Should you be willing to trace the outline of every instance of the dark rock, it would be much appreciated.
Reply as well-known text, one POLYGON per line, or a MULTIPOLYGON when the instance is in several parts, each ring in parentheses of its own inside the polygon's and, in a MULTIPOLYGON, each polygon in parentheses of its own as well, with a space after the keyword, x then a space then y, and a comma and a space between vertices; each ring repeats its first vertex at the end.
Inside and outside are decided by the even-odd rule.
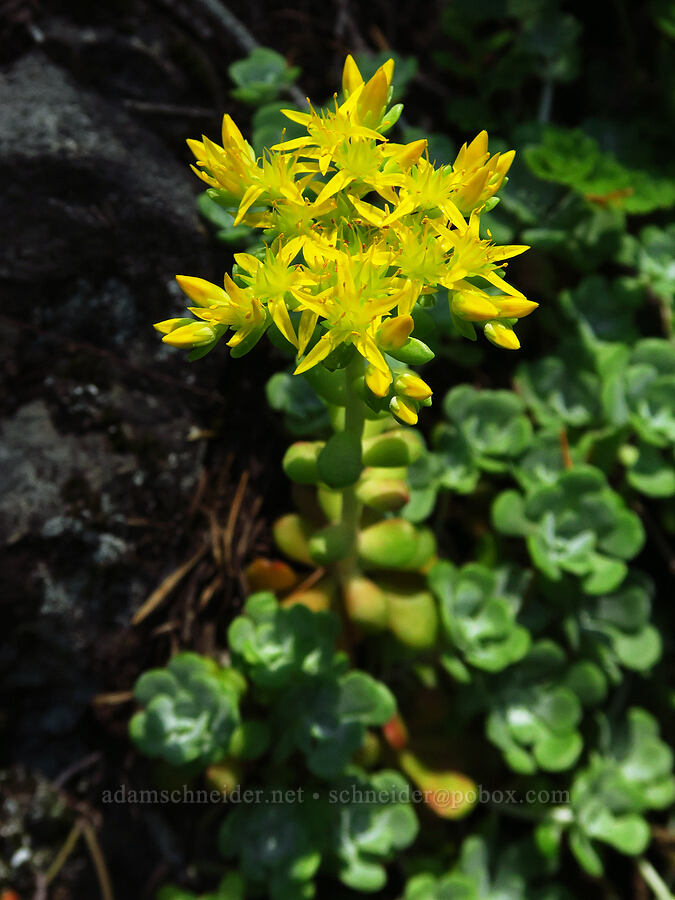
POLYGON ((70 522, 63 514, 63 489, 71 478, 84 472, 89 489, 99 493, 108 482, 135 469, 135 462, 130 455, 111 453, 103 436, 96 433, 84 436, 60 435, 54 427, 45 403, 39 400, 20 408, 14 417, 0 423, 0 542, 11 544, 32 533, 55 536, 67 530, 70 522))
POLYGON ((157 139, 120 108, 72 82, 61 70, 37 51, 20 59, 0 80, 0 217, 7 227, 0 251, 0 277, 25 282, 112 272, 132 278, 155 275, 164 263, 167 276, 203 254, 204 237, 196 215, 194 199, 197 191, 188 168, 172 157, 157 139))

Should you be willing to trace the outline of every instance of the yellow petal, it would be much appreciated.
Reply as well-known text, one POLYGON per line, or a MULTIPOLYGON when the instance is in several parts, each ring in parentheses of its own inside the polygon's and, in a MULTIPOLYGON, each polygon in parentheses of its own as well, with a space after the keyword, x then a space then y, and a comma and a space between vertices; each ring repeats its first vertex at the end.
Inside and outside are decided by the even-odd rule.
POLYGON ((496 168, 497 172, 501 176, 500 180, 500 184, 506 174, 510 168, 515 156, 515 150, 511 150, 503 154, 501 154, 496 168))
POLYGON ((539 305, 538 303, 524 299, 510 297, 503 299, 495 298, 495 302, 499 309, 499 316, 508 318, 513 317, 522 318, 533 312, 539 305))
POLYGON ((185 324, 185 318, 171 318, 154 324, 153 328, 162 334, 168 334, 173 331, 174 331, 183 324, 185 324))
POLYGON ((301 356, 304 352, 308 343, 312 336, 318 320, 318 313, 307 309, 302 312, 300 319, 298 339, 298 354, 301 356))
POLYGON ((199 277, 182 275, 175 275, 176 279, 183 292, 195 303, 199 306, 206 307, 216 303, 221 304, 227 302, 227 296, 223 289, 199 277))
POLYGON ((237 215, 233 223, 234 226, 238 226, 248 210, 262 194, 264 189, 255 185, 251 185, 246 191, 241 201, 237 215))
POLYGON ((343 70, 342 79, 342 86, 345 99, 347 99, 353 91, 363 83, 363 78, 353 57, 350 53, 346 58, 343 70))
POLYGON ((522 299, 525 299, 524 295, 514 287, 506 282, 496 271, 485 273, 481 273, 481 277, 485 278, 489 283, 498 288, 505 294, 522 299))
POLYGON ((373 366, 369 365, 366 370, 365 379, 367 386, 376 397, 384 397, 388 393, 392 380, 391 372, 384 373, 377 369, 373 366))
POLYGON ((335 194, 341 190, 354 180, 352 175, 345 171, 339 171, 326 183, 316 199, 315 204, 320 205, 335 194))
POLYGON ((406 144, 401 152, 395 155, 396 159, 402 167, 409 168, 416 163, 427 148, 427 139, 420 139, 406 144))
POLYGON ((243 253, 235 253, 234 256, 235 261, 240 268, 244 270, 247 274, 252 275, 261 267, 261 261, 256 257, 251 254, 242 252, 243 253))
POLYGON ((190 149, 198 162, 202 162, 205 160, 206 152, 203 143, 200 141, 192 139, 187 139, 187 143, 190 149))
POLYGON ((241 344, 246 339, 253 329, 252 327, 241 327, 236 330, 232 336, 227 342, 227 347, 233 348, 241 344))
POLYGON ((274 322, 288 342, 297 348, 298 346, 298 339, 296 335, 286 306, 283 300, 277 300, 267 304, 274 322))
POLYGON ((294 372, 295 375, 301 374, 320 362, 327 357, 340 342, 340 338, 334 334, 329 332, 324 334, 310 352, 297 367, 294 372))
POLYGON ((359 215, 363 218, 370 224, 376 226, 381 226, 384 222, 386 215, 382 210, 364 201, 357 199, 354 195, 348 194, 349 199, 359 215))
POLYGON ((393 58, 389 58, 380 68, 383 73, 384 73, 388 86, 390 86, 392 82, 395 65, 395 62, 393 58))
POLYGON ((366 333, 354 335, 354 344, 361 355, 373 366, 384 374, 389 373, 389 368, 385 360, 372 337, 366 333))
POLYGON ((281 151, 286 152, 299 149, 304 147, 313 145, 315 141, 309 136, 307 135, 274 144, 269 149, 273 151, 281 151))
POLYGON ((486 295, 482 295, 477 293, 465 293, 461 294, 455 294, 451 302, 453 312, 461 318, 473 321, 486 321, 497 317, 499 313, 499 308, 489 300, 486 295))
POLYGON ((465 218, 455 204, 455 203, 448 199, 447 199, 438 205, 445 217, 457 228, 463 232, 466 228, 467 224, 465 218))
POLYGON ((232 118, 229 114, 225 114, 223 118, 222 127, 222 135, 223 145, 232 144, 241 149, 247 148, 247 144, 241 132, 232 118))
POLYGON ((311 121, 313 117, 309 114, 300 112, 296 110, 282 109, 282 114, 291 120, 306 127, 311 121))
POLYGON ((476 164, 484 158, 488 151, 488 135, 486 130, 482 130, 469 145, 467 149, 467 162, 476 164))

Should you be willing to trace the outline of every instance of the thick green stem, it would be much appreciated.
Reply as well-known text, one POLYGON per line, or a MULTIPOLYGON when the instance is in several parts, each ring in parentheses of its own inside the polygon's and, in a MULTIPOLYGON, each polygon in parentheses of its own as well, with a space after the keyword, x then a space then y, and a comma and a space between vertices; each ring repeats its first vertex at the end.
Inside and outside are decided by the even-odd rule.
MULTIPOLYGON (((347 581, 357 570, 357 547, 358 529, 361 512, 361 505, 356 493, 356 484, 344 489, 342 493, 342 507, 341 522, 350 536, 348 553, 338 566, 338 575, 343 586, 347 581)), ((363 402, 354 389, 353 382, 363 373, 364 365, 363 358, 356 353, 345 371, 347 398, 344 431, 353 435, 361 442, 365 421, 365 414, 363 402)))

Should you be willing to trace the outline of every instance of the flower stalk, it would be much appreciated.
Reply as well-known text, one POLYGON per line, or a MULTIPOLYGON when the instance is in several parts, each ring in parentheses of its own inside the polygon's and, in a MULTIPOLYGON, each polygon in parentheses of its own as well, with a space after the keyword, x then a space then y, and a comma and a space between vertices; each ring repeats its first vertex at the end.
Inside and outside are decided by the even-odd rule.
MULTIPOLYGON (((358 573, 358 534, 362 505, 357 495, 357 483, 343 489, 342 496, 341 523, 348 537, 348 552, 338 565, 338 576, 344 592, 345 586, 352 577, 358 573)), ((365 424, 365 412, 363 403, 355 388, 355 383, 363 374, 364 368, 363 361, 359 354, 355 354, 345 370, 346 382, 346 399, 344 431, 362 443, 365 424)))

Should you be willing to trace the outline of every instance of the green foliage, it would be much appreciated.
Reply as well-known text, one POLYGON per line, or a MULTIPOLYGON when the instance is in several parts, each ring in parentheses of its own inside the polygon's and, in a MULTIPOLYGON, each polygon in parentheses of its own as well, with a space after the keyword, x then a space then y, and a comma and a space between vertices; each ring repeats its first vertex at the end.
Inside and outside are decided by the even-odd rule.
POLYGON ((521 573, 503 570, 495 571, 478 564, 468 564, 459 569, 447 562, 438 562, 429 574, 429 583, 440 604, 445 634, 452 646, 452 650, 446 651, 441 657, 442 664, 457 678, 469 680, 471 675, 465 664, 489 672, 497 672, 518 661, 528 652, 531 637, 526 629, 515 621, 527 582, 521 573))
POLYGON ((255 804, 240 806, 231 813, 221 827, 218 837, 220 851, 225 858, 237 858, 242 871, 251 884, 264 886, 271 900, 298 900, 315 896, 316 888, 313 879, 320 865, 333 872, 344 884, 357 891, 370 892, 379 890, 386 882, 385 864, 414 840, 419 825, 411 805, 402 799, 408 789, 405 780, 398 772, 383 770, 370 777, 357 769, 351 774, 332 783, 327 790, 313 792, 302 802, 281 802, 279 798, 287 794, 283 785, 259 792, 255 804))
POLYGON ((527 842, 513 845, 500 853, 495 862, 495 846, 490 846, 482 836, 471 836, 463 842, 457 863, 449 873, 440 877, 430 874, 421 874, 414 877, 407 883, 403 900, 572 900, 573 895, 565 888, 547 881, 532 863, 537 850, 527 842))
POLYGON ((561 625, 571 648, 584 655, 595 658, 609 678, 617 684, 622 680, 622 668, 647 673, 660 658, 662 644, 659 632, 651 623, 650 619, 654 589, 653 584, 648 577, 634 570, 613 593, 591 598, 580 592, 570 578, 557 583, 544 582, 540 613, 543 621, 557 620, 561 625))
POLYGON ((660 740, 658 725, 654 718, 642 709, 634 708, 628 711, 626 719, 615 725, 604 724, 600 753, 593 754, 589 765, 575 776, 571 792, 572 822, 569 829, 570 847, 582 867, 591 875, 601 875, 604 867, 597 843, 606 844, 627 855, 637 855, 643 852, 650 840, 649 828, 643 814, 648 810, 667 808, 675 798, 675 781, 671 773, 673 760, 671 750, 660 740))
POLYGON ((333 789, 333 796, 339 803, 331 809, 333 837, 331 844, 338 876, 343 883, 354 890, 368 893, 382 889, 387 881, 384 864, 411 844, 417 834, 418 828, 417 818, 410 804, 402 799, 410 790, 404 777, 395 771, 383 770, 372 776, 352 775, 337 783, 333 789))
MULTIPOLYGON (((675 253, 675 223, 671 223, 667 227, 662 229, 656 226, 648 226, 640 231, 639 240, 631 235, 626 235, 619 260, 636 268, 638 281, 652 291, 664 304, 672 317, 675 300, 675 273, 673 269, 673 260, 675 253)), ((672 333, 672 320, 666 319, 664 323, 667 333, 672 333)))
POLYGON ((633 279, 621 278, 611 281, 599 275, 590 275, 582 280, 576 288, 562 292, 560 296, 560 304, 563 311, 578 328, 592 339, 602 341, 621 341, 632 342, 636 340, 638 335, 635 323, 636 313, 645 300, 644 290, 633 279))
POLYGON ((284 413, 284 422, 289 432, 298 437, 312 436, 323 431, 328 427, 329 421, 326 405, 310 386, 304 377, 295 377, 282 371, 272 376, 267 383, 266 390, 268 403, 273 409, 284 413))
POLYGON ((367 726, 383 725, 394 715, 396 708, 395 700, 387 688, 364 672, 353 671, 301 681, 284 693, 277 717, 280 738, 274 749, 275 759, 285 759, 296 748, 304 754, 309 771, 324 779, 335 777, 343 772, 364 741, 367 726))
POLYGON ((608 417, 615 425, 632 427, 636 440, 635 452, 624 454, 629 484, 648 496, 666 497, 675 495, 675 459, 673 452, 675 445, 675 347, 668 342, 655 339, 645 339, 637 343, 630 354, 623 357, 624 364, 615 366, 606 380, 603 397, 608 417))
POLYGON ((228 71, 236 87, 232 91, 232 95, 237 99, 254 106, 259 106, 276 98, 278 94, 293 83, 300 73, 300 69, 296 67, 289 67, 282 56, 269 48, 257 47, 250 52, 249 56, 230 65, 228 71))
POLYGON ((600 411, 600 379, 595 373, 580 369, 577 361, 549 355, 531 363, 526 363, 519 367, 515 382, 521 396, 532 411, 539 425, 543 427, 584 427, 597 422, 600 411))
POLYGON ((603 152, 595 139, 589 136, 579 129, 568 130, 548 125, 544 130, 540 144, 526 148, 524 157, 531 171, 539 178, 556 182, 588 197, 607 198, 629 213, 645 214, 660 208, 669 208, 675 204, 675 179, 655 177, 648 172, 626 168, 612 154, 603 152))
POLYGON ((161 887, 156 896, 156 900, 245 900, 245 881, 239 873, 231 872, 224 876, 215 891, 204 894, 197 895, 190 891, 174 886, 168 885, 161 887))
POLYGON ((312 805, 284 803, 275 798, 285 796, 283 787, 262 790, 254 803, 237 806, 224 820, 218 834, 219 849, 225 859, 236 858, 243 874, 251 883, 265 887, 271 900, 302 900, 313 897, 315 892, 313 878, 321 863, 321 843, 316 820, 318 816, 312 805))
POLYGON ((490 690, 486 700, 490 710, 486 722, 486 735, 501 750, 508 765, 515 771, 530 775, 539 769, 555 772, 568 769, 576 762, 582 752, 583 740, 579 729, 584 705, 598 703, 605 696, 605 680, 599 668, 583 661, 569 667, 563 650, 551 641, 538 641, 518 665, 506 670, 490 690))
POLYGON ((480 391, 468 385, 459 385, 451 390, 444 399, 443 410, 449 422, 438 425, 432 435, 432 452, 424 455, 410 467, 411 502, 405 513, 414 522, 426 518, 434 504, 438 490, 450 490, 469 494, 476 488, 481 472, 496 473, 507 471, 511 461, 519 456, 529 444, 532 436, 532 427, 524 412, 524 403, 511 391, 480 391))
POLYGON ((240 720, 239 698, 246 684, 238 673, 219 667, 212 661, 193 653, 184 652, 173 657, 166 669, 157 669, 146 672, 139 678, 134 689, 134 698, 146 708, 134 715, 130 723, 130 735, 142 752, 151 757, 161 757, 171 764, 177 766, 193 762, 206 763, 215 761, 226 755, 232 735, 240 720))
MULTIPOLYGON (((619 17, 603 17, 602 48, 613 40, 629 74, 632 107, 612 56, 587 41, 596 24, 572 17, 557 0, 458 0, 442 8, 443 47, 431 63, 434 115, 409 109, 391 132, 392 141, 416 141, 433 121, 429 157, 448 159, 465 140, 487 127, 492 150, 520 150, 501 200, 484 215, 497 242, 532 244, 530 254, 511 263, 541 308, 522 325, 523 355, 519 358, 457 341, 474 330, 450 315, 446 294, 424 296, 414 314, 414 335, 386 355, 392 367, 429 364, 431 387, 448 391, 431 435, 396 424, 383 403, 345 376, 351 353, 340 350, 299 378, 282 371, 267 382, 267 399, 294 438, 303 438, 283 458, 299 509, 274 525, 277 547, 298 565, 296 587, 252 596, 228 630, 230 665, 226 670, 198 656, 199 688, 178 682, 170 667, 149 673, 130 730, 142 753, 199 769, 223 757, 236 763, 241 786, 260 790, 259 800, 226 809, 219 835, 221 854, 239 869, 239 882, 206 897, 230 900, 268 896, 276 900, 377 892, 410 900, 568 900, 575 895, 619 892, 617 853, 633 858, 647 851, 653 817, 673 802, 672 757, 656 725, 670 710, 661 657, 673 648, 663 633, 671 590, 666 579, 675 529, 675 350, 673 345, 675 226, 666 218, 675 206, 675 183, 667 124, 673 115, 672 13, 664 1, 634 12, 650 42, 648 54, 621 31, 619 17), (423 787, 457 786, 464 841, 451 822, 435 828, 430 816, 443 814, 427 798, 418 857, 407 851, 419 827, 400 770, 423 787), (465 791, 479 776, 515 795, 514 802, 468 802, 465 791), (343 430, 353 383, 367 424, 361 445, 343 430), (340 520, 348 497, 358 521, 357 559, 343 560, 352 543, 340 520), (303 787, 302 802, 277 802, 275 793, 303 787), (418 744, 440 767, 417 760, 418 744), (304 602, 342 613, 310 612, 304 602), (540 799, 523 801, 528 788, 540 799)), ((254 107, 252 127, 254 151, 297 134, 279 110, 296 72, 275 52, 263 51, 232 67, 235 96, 254 107)), ((251 239, 207 190, 198 203, 224 243, 243 245, 251 239)), ((397 94, 427 86, 427 62, 397 57, 397 94)), ((287 362, 295 351, 274 325, 265 326, 287 362)), ((357 58, 367 78, 389 55, 357 58)))
POLYGON ((626 562, 639 552, 645 540, 643 527, 638 516, 627 509, 624 500, 609 487, 602 472, 590 466, 580 466, 562 473, 553 484, 537 487, 527 496, 512 490, 500 494, 493 507, 493 519, 496 529, 505 534, 525 537, 530 556, 536 567, 549 578, 557 582, 565 571, 579 576, 584 590, 590 594, 601 594, 612 590, 618 586, 627 572, 626 562))
POLYGON ((260 593, 249 598, 245 607, 245 615, 235 619, 229 627, 228 640, 234 657, 252 683, 266 689, 275 691, 285 688, 303 675, 314 676, 332 672, 336 664, 334 650, 338 627, 335 617, 327 613, 313 613, 303 606, 297 605, 287 609, 279 607, 272 593, 260 593))

